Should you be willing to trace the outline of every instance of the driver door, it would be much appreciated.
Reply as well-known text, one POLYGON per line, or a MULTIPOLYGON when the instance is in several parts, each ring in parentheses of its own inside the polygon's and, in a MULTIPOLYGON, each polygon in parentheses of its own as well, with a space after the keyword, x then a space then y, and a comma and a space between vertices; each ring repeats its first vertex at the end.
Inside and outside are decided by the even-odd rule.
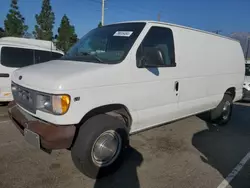
POLYGON ((172 30, 170 28, 164 27, 152 26, 142 41, 136 53, 132 73, 132 80, 135 82, 133 90, 135 94, 134 109, 136 109, 138 116, 138 123, 132 129, 132 131, 136 131, 151 127, 152 126, 160 124, 173 120, 178 117, 178 98, 179 92, 178 71, 175 60, 174 38, 172 30), (150 57, 150 53, 147 52, 147 49, 152 49, 148 51, 159 51, 159 56, 154 53, 154 55, 150 57), (146 57, 146 62, 139 62, 146 57), (162 61, 157 60, 162 57, 162 61))

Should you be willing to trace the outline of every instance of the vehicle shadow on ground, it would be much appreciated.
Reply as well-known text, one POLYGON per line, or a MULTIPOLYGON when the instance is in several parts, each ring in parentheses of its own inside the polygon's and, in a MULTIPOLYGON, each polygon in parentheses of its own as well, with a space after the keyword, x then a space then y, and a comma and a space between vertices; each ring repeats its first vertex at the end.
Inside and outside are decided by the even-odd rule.
POLYGON ((109 176, 101 179, 97 179, 95 183, 94 188, 118 188, 116 187, 123 188, 140 188, 140 185, 137 173, 137 167, 138 167, 142 164, 143 158, 141 153, 140 153, 135 149, 131 147, 129 147, 127 153, 126 151, 125 159, 122 166, 121 167, 117 172, 112 175, 109 176))
POLYGON ((3 107, 8 106, 9 102, 0 102, 0 107, 3 107))
MULTIPOLYGON (((232 118, 229 124, 223 127, 218 127, 211 124, 207 123, 207 130, 204 130, 193 135, 192 142, 193 146, 203 154, 203 156, 200 156, 201 160, 206 163, 210 165, 214 168, 218 170, 225 179, 232 171, 235 167, 245 156, 250 150, 250 107, 242 105, 235 104, 233 109, 233 113, 232 118)), ((239 177, 239 173, 238 175, 230 184, 231 186, 236 188, 240 187, 242 188, 246 187, 250 187, 250 182, 245 178, 239 177)))

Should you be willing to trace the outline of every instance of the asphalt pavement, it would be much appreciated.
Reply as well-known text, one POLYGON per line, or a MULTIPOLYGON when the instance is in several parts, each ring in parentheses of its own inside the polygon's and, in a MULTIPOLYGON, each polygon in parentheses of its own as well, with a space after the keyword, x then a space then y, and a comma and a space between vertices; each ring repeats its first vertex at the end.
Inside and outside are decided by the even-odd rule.
POLYGON ((165 188, 250 188, 250 152, 250 128, 250 104, 246 103, 238 103, 234 105, 233 115, 230 123, 224 127, 217 127, 207 123, 196 116, 194 116, 142 132, 131 136, 131 148, 127 154, 123 166, 113 175, 100 180, 93 180, 86 177, 79 172, 74 166, 71 160, 70 152, 66 150, 55 151, 50 155, 36 149, 24 141, 23 137, 8 119, 6 107, 0 107, 0 188, 93 188, 165 188))

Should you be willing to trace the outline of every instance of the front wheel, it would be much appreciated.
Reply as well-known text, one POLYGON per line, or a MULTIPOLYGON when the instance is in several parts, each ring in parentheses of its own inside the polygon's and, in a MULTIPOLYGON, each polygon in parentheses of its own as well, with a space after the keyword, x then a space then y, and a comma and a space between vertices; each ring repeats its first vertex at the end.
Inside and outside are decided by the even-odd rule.
POLYGON ((91 118, 85 123, 80 127, 79 132, 74 145, 71 152, 72 159, 75 165, 82 173, 91 178, 100 178, 113 173, 121 166, 124 153, 128 145, 128 134, 125 123, 121 120, 117 118, 105 114, 101 114, 91 118))

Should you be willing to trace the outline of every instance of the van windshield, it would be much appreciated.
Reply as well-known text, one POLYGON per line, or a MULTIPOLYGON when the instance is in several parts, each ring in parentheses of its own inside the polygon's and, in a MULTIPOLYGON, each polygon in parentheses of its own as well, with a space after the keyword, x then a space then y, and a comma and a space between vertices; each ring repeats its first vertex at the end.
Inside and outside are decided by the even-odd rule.
POLYGON ((113 64, 121 62, 126 56, 144 27, 146 23, 120 23, 122 24, 117 24, 105 26, 98 28, 92 30, 80 39, 61 59, 64 60, 82 61, 96 63, 113 64))
POLYGON ((246 64, 245 67, 245 76, 250 76, 250 64, 246 64))

